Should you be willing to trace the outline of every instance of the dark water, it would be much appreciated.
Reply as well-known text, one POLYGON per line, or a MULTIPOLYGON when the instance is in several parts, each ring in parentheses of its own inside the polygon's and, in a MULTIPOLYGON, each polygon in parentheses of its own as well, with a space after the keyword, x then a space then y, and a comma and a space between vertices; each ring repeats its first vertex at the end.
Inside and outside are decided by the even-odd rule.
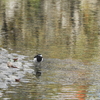
MULTIPOLYGON (((14 55, 13 53, 17 54, 17 57, 21 59, 23 66, 21 70, 17 71, 17 75, 21 76, 20 82, 15 82, 12 84, 7 84, 7 88, 2 88, 2 81, 1 83, 0 96, 1 100, 99 100, 100 98, 100 67, 99 69, 100 63, 100 42, 100 12, 100 1, 96 0, 12 0, 1 0, 0 3, 0 47, 7 50, 10 57, 14 55), (32 57, 39 53, 43 54, 44 60, 41 65, 41 69, 36 73, 36 75, 32 73, 33 69, 32 60, 34 58, 32 57)), ((2 69, 2 61, 6 66, 6 55, 3 61, 2 54, 0 64, 2 69)), ((1 73, 2 75, 2 70, 1 73)))

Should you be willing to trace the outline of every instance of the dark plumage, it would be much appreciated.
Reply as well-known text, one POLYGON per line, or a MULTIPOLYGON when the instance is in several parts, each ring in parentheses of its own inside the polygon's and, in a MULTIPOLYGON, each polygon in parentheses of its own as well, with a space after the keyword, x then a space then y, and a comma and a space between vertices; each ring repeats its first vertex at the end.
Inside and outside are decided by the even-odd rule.
POLYGON ((33 61, 38 63, 43 61, 43 58, 41 54, 39 54, 35 56, 33 60, 33 61))

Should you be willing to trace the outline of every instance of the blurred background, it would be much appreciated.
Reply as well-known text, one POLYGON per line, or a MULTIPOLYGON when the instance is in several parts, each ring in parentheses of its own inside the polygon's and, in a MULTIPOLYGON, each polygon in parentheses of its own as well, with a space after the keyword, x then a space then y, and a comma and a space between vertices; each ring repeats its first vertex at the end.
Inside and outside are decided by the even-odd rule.
POLYGON ((100 63, 100 0, 0 0, 0 47, 1 47, 9 51, 9 53, 16 53, 20 55, 24 55, 28 57, 26 61, 32 60, 35 55, 39 53, 43 55, 44 59, 43 66, 41 78, 37 79, 29 75, 26 75, 30 82, 26 83, 19 83, 23 86, 11 87, 9 89, 1 92, 1 100, 58 100, 100 100, 100 67, 99 69, 100 63), (8 91, 16 91, 14 92, 6 92, 8 91))

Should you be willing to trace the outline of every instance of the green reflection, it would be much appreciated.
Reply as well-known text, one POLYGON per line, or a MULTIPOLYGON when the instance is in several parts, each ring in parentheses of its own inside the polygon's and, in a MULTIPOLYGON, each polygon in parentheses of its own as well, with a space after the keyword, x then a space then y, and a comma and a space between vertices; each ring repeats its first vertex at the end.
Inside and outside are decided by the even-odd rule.
POLYGON ((1 40, 3 46, 7 48, 12 48, 13 52, 20 51, 24 51, 23 53, 27 55, 33 55, 37 53, 41 53, 46 56, 44 57, 57 58, 63 59, 67 58, 71 58, 80 59, 85 62, 89 62, 94 61, 98 53, 98 42, 99 44, 98 35, 98 31, 97 16, 96 12, 97 11, 93 12, 89 10, 89 5, 77 5, 77 2, 72 3, 72 5, 68 6, 72 1, 67 1, 67 3, 63 2, 62 1, 62 5, 57 5, 60 4, 59 1, 55 2, 37 0, 21 1, 19 0, 18 2, 14 1, 13 2, 9 0, 8 3, 1 2, 2 6, 1 5, 2 16, 3 17, 0 17, 3 21, 3 23, 1 20, 2 31, 5 31, 5 34, 1 40), (14 6, 14 12, 13 9, 10 13, 10 11, 12 8, 7 4, 13 4, 14 6), (82 12, 79 12, 81 8, 82 12), (4 9, 3 11, 2 9, 3 7, 4 9), (80 18, 79 19, 79 20, 76 19, 80 18), (73 4, 75 3, 76 5, 73 4))

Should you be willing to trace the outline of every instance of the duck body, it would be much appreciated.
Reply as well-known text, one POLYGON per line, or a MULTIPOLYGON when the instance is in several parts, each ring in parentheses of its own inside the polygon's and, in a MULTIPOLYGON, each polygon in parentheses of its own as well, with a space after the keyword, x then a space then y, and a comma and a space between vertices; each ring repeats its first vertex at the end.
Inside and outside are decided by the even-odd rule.
POLYGON ((43 58, 41 54, 39 54, 35 56, 33 60, 34 62, 39 63, 43 61, 43 58))
POLYGON ((39 55, 34 56, 33 63, 34 61, 34 66, 36 67, 40 67, 41 65, 42 60, 43 62, 43 56, 41 54, 37 54, 39 55))

